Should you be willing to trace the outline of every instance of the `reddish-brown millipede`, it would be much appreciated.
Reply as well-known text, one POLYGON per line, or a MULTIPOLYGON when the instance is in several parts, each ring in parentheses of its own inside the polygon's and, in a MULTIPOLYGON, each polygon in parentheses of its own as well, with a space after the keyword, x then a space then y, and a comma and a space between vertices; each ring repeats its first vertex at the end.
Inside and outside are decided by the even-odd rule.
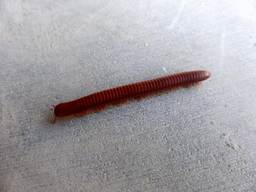
POLYGON ((193 71, 175 74, 147 81, 131 84, 107 90, 92 94, 76 100, 64 103, 59 104, 55 107, 54 112, 55 116, 54 123, 56 123, 56 117, 63 117, 72 118, 80 114, 83 116, 87 115, 90 112, 97 111, 101 111, 107 108, 112 105, 118 105, 123 104, 129 101, 143 99, 149 96, 154 95, 161 94, 165 91, 177 90, 182 86, 186 87, 190 87, 203 81, 209 78, 211 74, 210 72, 202 70, 193 71))

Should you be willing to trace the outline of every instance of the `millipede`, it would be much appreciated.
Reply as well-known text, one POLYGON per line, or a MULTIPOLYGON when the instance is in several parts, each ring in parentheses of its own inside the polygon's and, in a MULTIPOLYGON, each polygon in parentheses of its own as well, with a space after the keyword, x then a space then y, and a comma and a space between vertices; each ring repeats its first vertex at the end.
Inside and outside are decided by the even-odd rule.
POLYGON ((210 72, 203 70, 199 70, 195 71, 192 71, 175 74, 151 80, 140 82, 119 87, 106 90, 89 95, 76 100, 64 103, 61 103, 56 106, 52 105, 55 109, 54 110, 55 117, 53 122, 56 123, 56 118, 61 117, 72 118, 80 115, 85 116, 90 113, 104 110, 112 106, 116 106, 130 102, 134 100, 139 100, 148 98, 150 96, 160 95, 165 92, 169 92, 173 90, 177 90, 181 87, 185 87, 189 88, 196 85, 200 84, 211 76, 210 72))

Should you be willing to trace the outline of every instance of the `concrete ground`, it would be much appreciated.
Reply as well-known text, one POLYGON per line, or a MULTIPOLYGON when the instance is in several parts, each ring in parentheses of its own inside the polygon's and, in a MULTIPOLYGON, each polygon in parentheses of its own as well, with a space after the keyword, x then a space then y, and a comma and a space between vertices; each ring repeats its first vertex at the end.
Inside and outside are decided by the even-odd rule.
POLYGON ((135 0, 55 1, 40 1, 2 0, 0 4, 0 168, 0 191, 6 192, 29 191, 151 191, 256 191, 256 67, 256 0, 250 0, 135 0), (209 71, 213 74, 203 85, 188 89, 182 88, 178 91, 138 102, 125 105, 71 120, 58 118, 56 124, 53 123, 54 115, 52 105, 73 100, 103 90, 186 71, 203 69, 209 71))

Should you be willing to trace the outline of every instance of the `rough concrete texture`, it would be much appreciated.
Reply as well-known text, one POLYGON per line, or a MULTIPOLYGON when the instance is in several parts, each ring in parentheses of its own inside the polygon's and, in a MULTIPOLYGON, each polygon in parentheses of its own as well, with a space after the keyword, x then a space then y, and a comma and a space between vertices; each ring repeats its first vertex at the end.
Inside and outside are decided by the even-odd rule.
POLYGON ((0 134, 0 191, 8 192, 27 191, 179 191, 256 191, 256 126, 256 93, 256 0, 175 0, 165 1, 135 0, 53 1, 40 1, 2 0, 0 4, 0 134), (57 123, 53 124, 54 115, 52 105, 73 100, 102 90, 185 71, 207 69, 213 76, 202 85, 189 89, 182 88, 178 91, 138 102, 125 105, 71 120, 58 118, 57 123))

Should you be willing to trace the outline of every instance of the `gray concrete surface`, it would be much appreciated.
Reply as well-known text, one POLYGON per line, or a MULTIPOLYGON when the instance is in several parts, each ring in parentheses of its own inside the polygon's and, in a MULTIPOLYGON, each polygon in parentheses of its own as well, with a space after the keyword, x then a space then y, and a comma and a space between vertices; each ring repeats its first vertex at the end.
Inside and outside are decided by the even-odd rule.
POLYGON ((142 0, 127 1, 123 0, 67 1, 39 1, 1 0, 0 5, 0 165, 0 191, 16 192, 21 191, 185 191, 256 191, 256 129, 255 100, 256 86, 256 1, 244 0, 160 0, 156 1, 142 0), (200 69, 208 70, 213 74, 203 85, 189 89, 185 89, 161 96, 111 109, 72 120, 57 119, 57 123, 53 124, 54 115, 52 105, 76 99, 106 89, 176 73, 200 69))

